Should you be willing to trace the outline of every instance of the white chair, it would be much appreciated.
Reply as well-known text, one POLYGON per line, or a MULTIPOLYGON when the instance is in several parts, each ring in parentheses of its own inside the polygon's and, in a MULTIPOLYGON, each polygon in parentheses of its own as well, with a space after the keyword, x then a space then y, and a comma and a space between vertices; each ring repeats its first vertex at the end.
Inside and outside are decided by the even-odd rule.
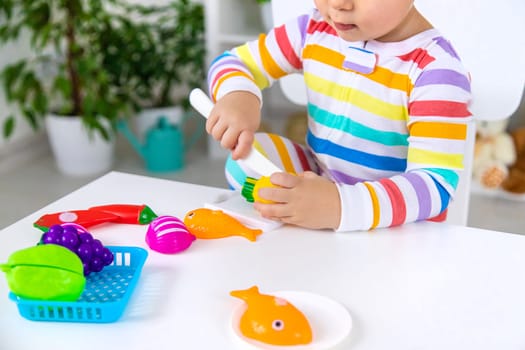
MULTIPOLYGON (((508 118, 513 114, 519 105, 523 93, 525 78, 525 42, 522 37, 525 32, 525 22, 522 17, 525 12, 525 0, 501 0, 496 2, 485 0, 417 0, 415 5, 453 44, 471 75, 473 99, 470 109, 476 119, 489 120, 508 118)), ((468 147, 465 157, 465 168, 461 174, 455 198, 449 205, 447 223, 466 225, 467 221, 470 195, 473 152, 475 137, 475 126, 469 128, 467 139, 468 147)), ((303 0, 272 0, 273 21, 277 26, 297 14, 303 13, 313 6, 313 2, 307 2, 303 0)), ((279 80, 283 93, 290 101, 300 105, 306 104, 306 90, 301 75, 292 75, 279 80)))

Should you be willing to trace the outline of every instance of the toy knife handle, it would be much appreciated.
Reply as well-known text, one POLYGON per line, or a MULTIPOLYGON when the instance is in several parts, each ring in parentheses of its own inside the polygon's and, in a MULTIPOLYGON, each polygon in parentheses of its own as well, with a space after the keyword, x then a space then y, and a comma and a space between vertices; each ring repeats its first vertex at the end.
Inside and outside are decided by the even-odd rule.
POLYGON ((214 105, 211 99, 207 96, 205 92, 198 88, 194 88, 190 93, 189 98, 190 103, 201 115, 207 119, 211 113, 214 105))

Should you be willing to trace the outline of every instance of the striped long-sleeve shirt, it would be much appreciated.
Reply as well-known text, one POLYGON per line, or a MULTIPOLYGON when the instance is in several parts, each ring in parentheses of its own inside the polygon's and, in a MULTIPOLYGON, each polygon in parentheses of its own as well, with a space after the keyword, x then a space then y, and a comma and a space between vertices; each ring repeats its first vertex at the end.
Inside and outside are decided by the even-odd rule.
POLYGON ((315 155, 325 175, 336 183, 340 195, 342 212, 338 231, 359 230, 392 226, 436 217, 444 213, 457 186, 466 145, 467 125, 471 120, 468 104, 471 98, 469 77, 453 47, 436 29, 430 29, 400 42, 347 42, 341 39, 316 10, 298 17, 254 40, 224 53, 212 63, 208 76, 210 93, 215 100, 234 90, 247 90, 261 97, 261 90, 287 74, 302 73, 306 84, 308 121, 307 145, 315 155))

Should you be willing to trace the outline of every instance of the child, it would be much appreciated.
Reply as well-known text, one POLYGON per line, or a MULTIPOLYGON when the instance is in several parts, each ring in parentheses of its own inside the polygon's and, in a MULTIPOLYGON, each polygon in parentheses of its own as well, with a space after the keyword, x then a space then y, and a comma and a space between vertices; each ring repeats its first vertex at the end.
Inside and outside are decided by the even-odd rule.
POLYGON ((259 189, 258 196, 275 203, 254 203, 254 207, 262 216, 308 228, 342 231, 361 230, 393 226, 425 219, 444 220, 449 202, 455 191, 466 145, 467 124, 472 121, 468 106, 471 96, 468 75, 452 46, 416 9, 413 0, 315 0, 315 9, 280 26, 254 40, 221 55, 211 65, 208 77, 210 94, 216 102, 205 128, 223 147, 232 151, 226 165, 226 177, 233 188, 240 188, 246 176, 253 176, 248 169, 243 169, 234 161, 247 155, 252 143, 286 172, 271 175, 271 182, 279 187, 259 189), (305 148, 277 135, 255 133, 260 123, 261 91, 283 76, 302 72, 307 90, 308 131, 305 148))

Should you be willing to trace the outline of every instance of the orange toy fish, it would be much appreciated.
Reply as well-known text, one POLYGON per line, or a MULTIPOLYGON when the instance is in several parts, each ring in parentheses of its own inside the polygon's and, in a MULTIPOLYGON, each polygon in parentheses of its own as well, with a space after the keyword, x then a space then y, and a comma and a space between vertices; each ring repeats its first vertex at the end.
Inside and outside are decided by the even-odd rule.
POLYGON ((255 241, 258 235, 262 233, 262 230, 258 229, 250 229, 236 219, 220 210, 214 210, 206 208, 200 208, 191 211, 186 214, 183 221, 188 230, 197 238, 202 239, 209 239, 222 238, 232 236, 241 236, 246 238, 251 241, 255 241))
POLYGON ((241 332, 245 337, 262 342, 266 344, 282 346, 295 345, 303 345, 311 343, 313 338, 311 326, 303 313, 293 305, 285 299, 270 295, 260 294, 259 290, 256 285, 246 290, 238 290, 230 292, 230 295, 244 300, 247 304, 247 309, 241 317, 239 327, 241 332))

